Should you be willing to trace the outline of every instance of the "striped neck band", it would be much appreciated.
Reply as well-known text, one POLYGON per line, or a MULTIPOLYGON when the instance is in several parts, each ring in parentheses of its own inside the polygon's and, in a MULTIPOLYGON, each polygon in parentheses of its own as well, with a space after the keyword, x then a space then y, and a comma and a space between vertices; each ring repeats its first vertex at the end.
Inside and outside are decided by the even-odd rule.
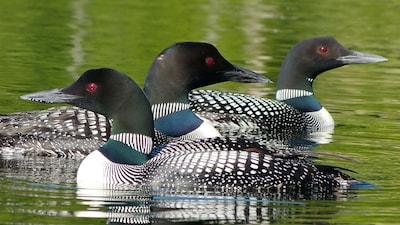
POLYGON ((304 90, 294 89, 281 89, 276 92, 276 99, 280 101, 281 101, 298 97, 311 96, 313 95, 313 92, 304 90))
POLYGON ((121 142, 138 151, 145 154, 150 154, 152 150, 153 146, 153 141, 151 137, 144 135, 140 134, 126 133, 121 133, 117 134, 111 134, 110 139, 121 142))
POLYGON ((190 108, 190 105, 186 103, 159 103, 161 104, 156 104, 152 105, 153 119, 155 120, 159 118, 170 114, 176 112, 185 110, 190 108))

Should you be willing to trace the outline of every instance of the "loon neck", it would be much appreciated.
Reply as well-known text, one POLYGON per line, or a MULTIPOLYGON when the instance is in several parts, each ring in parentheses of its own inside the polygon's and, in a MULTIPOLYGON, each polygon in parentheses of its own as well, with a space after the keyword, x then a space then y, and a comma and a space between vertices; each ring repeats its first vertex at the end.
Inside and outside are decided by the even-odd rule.
POLYGON ((160 104, 156 104, 152 106, 153 113, 154 117, 154 125, 157 130, 160 131, 166 135, 172 137, 177 137, 185 135, 197 129, 204 121, 197 116, 195 114, 190 108, 190 104, 180 103, 162 103, 160 104))
POLYGON ((124 94, 121 98, 118 104, 114 105, 111 110, 107 113, 107 117, 113 120, 113 124, 111 134, 129 133, 136 134, 140 134, 154 138, 154 127, 153 116, 150 104, 142 90, 137 87, 137 88, 128 93, 124 94))
MULTIPOLYGON (((177 102, 180 103, 189 103, 188 96, 190 88, 188 88, 185 80, 180 80, 177 78, 175 79, 171 78, 160 72, 158 68, 156 63, 153 63, 146 78, 143 90, 146 95, 148 100, 153 106, 155 104, 177 102), (177 80, 178 79, 180 82, 177 82, 177 80)), ((169 73, 177 73, 174 71, 166 71, 169 73)))
POLYGON ((174 113, 190 109, 190 107, 189 103, 185 103, 178 102, 174 103, 164 103, 154 104, 151 106, 153 114, 153 119, 156 120, 160 118, 168 115, 174 113))
POLYGON ((298 89, 281 89, 276 91, 276 100, 283 101, 301 97, 314 96, 314 93, 311 91, 304 90, 298 89))
POLYGON ((281 89, 276 92, 276 99, 280 101, 282 101, 300 111, 305 112, 312 112, 319 111, 323 107, 315 97, 313 92, 311 91, 302 90, 294 89, 281 89))
MULTIPOLYGON (((152 88, 148 86, 145 86, 144 89, 149 101, 152 105, 156 104, 169 103, 178 103, 189 104, 189 100, 188 97, 189 91, 184 90, 178 91, 175 89, 171 88, 170 90, 156 87, 152 88)), ((168 86, 171 84, 162 84, 164 85, 159 85, 162 86, 168 86)))
POLYGON ((153 140, 155 136, 154 131, 154 127, 153 116, 150 104, 141 89, 138 86, 136 89, 132 89, 127 95, 121 97, 119 104, 115 104, 109 112, 107 116, 113 120, 113 124, 110 137, 106 144, 99 149, 100 152, 110 160, 117 163, 139 165, 137 164, 142 164, 148 160, 148 155, 151 151, 153 146, 153 140))
POLYGON ((152 138, 150 137, 139 134, 125 133, 115 134, 111 135, 109 140, 99 150, 103 155, 111 161, 115 163, 124 164, 135 165, 139 165, 143 164, 148 161, 150 152, 151 152, 153 145, 152 138))
POLYGON ((314 68, 314 66, 310 65, 310 62, 304 60, 292 51, 290 51, 281 65, 281 69, 278 78, 277 86, 277 90, 286 89, 295 89, 308 91, 313 92, 312 86, 315 79, 318 75, 319 71, 314 68))
POLYGON ((303 112, 309 112, 321 110, 322 106, 314 96, 313 85, 314 80, 318 74, 308 69, 307 63, 302 62, 302 60, 296 60, 297 55, 289 52, 281 67, 277 85, 276 100, 282 101, 291 106, 303 112))

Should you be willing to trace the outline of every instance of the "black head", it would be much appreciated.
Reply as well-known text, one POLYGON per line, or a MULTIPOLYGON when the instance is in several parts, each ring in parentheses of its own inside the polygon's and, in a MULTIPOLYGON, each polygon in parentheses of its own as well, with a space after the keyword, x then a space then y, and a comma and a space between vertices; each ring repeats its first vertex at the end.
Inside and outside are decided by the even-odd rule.
POLYGON ((320 74, 328 70, 340 67, 349 64, 371 63, 385 61, 388 59, 377 55, 349 50, 343 46, 332 37, 319 37, 304 40, 295 45, 288 53, 282 65, 278 81, 278 89, 288 88, 295 89, 304 89, 304 86, 311 82, 320 74))
POLYGON ((234 65, 225 59, 213 45, 207 43, 191 42, 183 42, 174 44, 161 52, 154 60, 150 68, 145 81, 144 90, 152 104, 163 102, 168 102, 175 101, 183 97, 186 98, 189 91, 201 87, 225 81, 248 82, 268 82, 269 80, 262 76, 254 72, 234 65))
POLYGON ((21 97, 22 99, 26 99, 36 101, 54 103, 52 102, 66 103, 91 110, 108 116, 112 115, 114 111, 118 110, 126 99, 134 96, 129 93, 134 92, 140 95, 142 91, 131 78, 115 70, 106 68, 102 68, 100 69, 91 69, 82 74, 78 80, 69 86, 64 88, 45 91, 29 94, 21 97))
POLYGON ((149 102, 140 87, 129 77, 115 70, 106 68, 88 70, 82 74, 78 80, 66 88, 56 89, 29 94, 20 97, 23 99, 42 102, 55 103, 67 103, 102 114, 114 119, 113 129, 121 129, 127 132, 132 132, 132 130, 146 130, 151 136, 153 131, 152 114, 149 102), (114 126, 116 124, 120 126, 114 126))

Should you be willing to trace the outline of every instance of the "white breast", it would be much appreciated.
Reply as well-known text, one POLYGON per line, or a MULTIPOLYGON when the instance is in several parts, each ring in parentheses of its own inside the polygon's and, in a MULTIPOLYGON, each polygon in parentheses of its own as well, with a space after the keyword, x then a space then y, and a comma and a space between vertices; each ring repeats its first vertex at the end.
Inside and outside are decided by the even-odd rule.
POLYGON ((312 112, 307 112, 306 114, 308 122, 308 128, 310 132, 310 140, 317 142, 315 143, 323 144, 330 143, 332 140, 332 135, 334 132, 334 127, 335 125, 334 120, 329 112, 323 107, 318 111, 312 112))
POLYGON ((81 163, 78 170, 77 175, 77 183, 79 187, 95 187, 99 184, 103 184, 105 179, 105 165, 109 164, 110 162, 109 161, 103 154, 96 150, 88 155, 81 163))
POLYGON ((199 127, 192 131, 188 133, 177 138, 172 138, 171 137, 172 141, 177 140, 190 140, 208 138, 221 137, 221 134, 209 123, 207 123, 206 119, 205 119, 198 117, 204 121, 199 127))

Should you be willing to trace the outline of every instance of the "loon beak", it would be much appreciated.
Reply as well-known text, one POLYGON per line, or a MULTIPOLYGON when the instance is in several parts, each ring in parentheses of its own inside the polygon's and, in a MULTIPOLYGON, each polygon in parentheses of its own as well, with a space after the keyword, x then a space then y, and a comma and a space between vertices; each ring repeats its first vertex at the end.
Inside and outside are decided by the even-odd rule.
POLYGON ((379 62, 388 61, 388 59, 384 57, 378 55, 367 53, 360 52, 356 51, 351 51, 350 50, 351 54, 344 56, 338 57, 336 60, 340 61, 346 64, 357 64, 372 63, 379 62))
POLYGON ((75 95, 68 94, 63 92, 63 89, 51 89, 53 90, 49 90, 37 92, 21 96, 20 98, 24 100, 28 100, 37 102, 52 103, 72 103, 79 99, 82 99, 83 97, 75 95))
POLYGON ((227 71, 222 72, 225 77, 227 77, 228 80, 236 82, 249 83, 271 83, 273 82, 269 79, 253 71, 234 65, 234 69, 227 71))

